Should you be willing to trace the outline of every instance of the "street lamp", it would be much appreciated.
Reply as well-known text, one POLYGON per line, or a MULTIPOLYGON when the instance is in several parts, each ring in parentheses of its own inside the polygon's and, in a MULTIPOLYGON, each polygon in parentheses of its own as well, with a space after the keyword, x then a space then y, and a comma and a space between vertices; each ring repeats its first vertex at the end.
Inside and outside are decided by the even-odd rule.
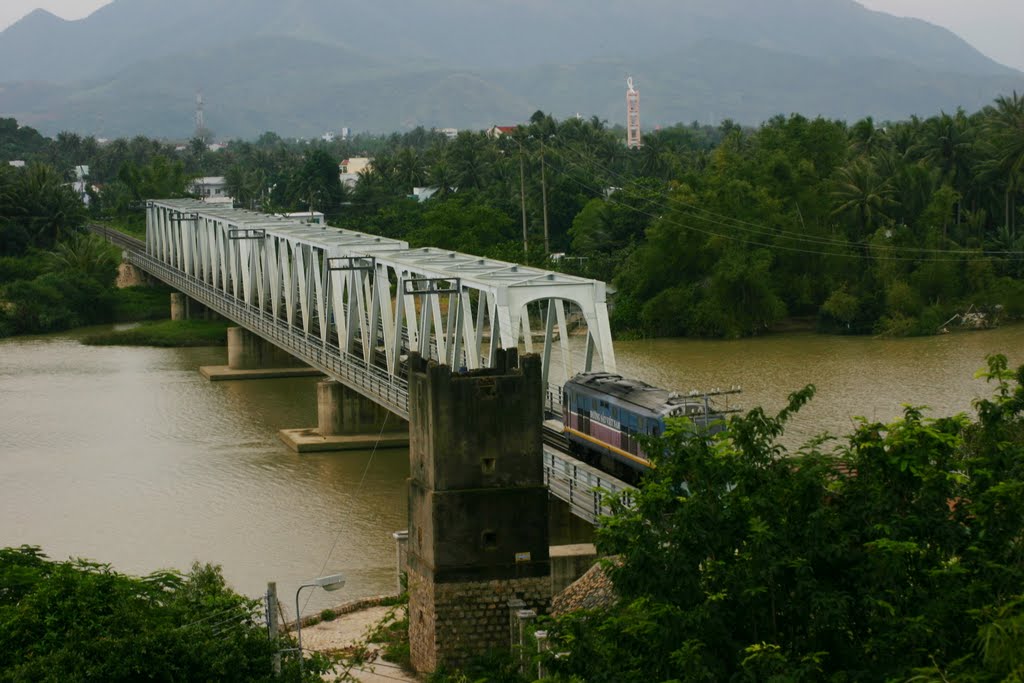
POLYGON ((301 617, 299 600, 301 591, 305 588, 312 588, 319 587, 329 592, 337 590, 345 586, 345 577, 341 574, 334 574, 317 578, 307 583, 302 584, 297 590, 295 595, 296 613, 296 623, 299 658, 300 681, 303 670, 304 658, 301 636, 301 617))

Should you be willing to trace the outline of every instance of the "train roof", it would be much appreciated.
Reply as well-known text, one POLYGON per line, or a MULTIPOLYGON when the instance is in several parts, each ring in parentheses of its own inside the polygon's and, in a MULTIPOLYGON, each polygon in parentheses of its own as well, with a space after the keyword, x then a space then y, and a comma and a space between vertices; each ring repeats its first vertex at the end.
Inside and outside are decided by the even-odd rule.
MULTIPOLYGON (((698 393, 683 395, 650 385, 640 380, 625 378, 620 375, 605 372, 579 373, 567 383, 595 391, 635 405, 657 415, 664 415, 681 406, 688 405, 699 405, 703 411, 704 403, 704 396, 698 393)), ((717 412, 712 408, 712 412, 717 412)))

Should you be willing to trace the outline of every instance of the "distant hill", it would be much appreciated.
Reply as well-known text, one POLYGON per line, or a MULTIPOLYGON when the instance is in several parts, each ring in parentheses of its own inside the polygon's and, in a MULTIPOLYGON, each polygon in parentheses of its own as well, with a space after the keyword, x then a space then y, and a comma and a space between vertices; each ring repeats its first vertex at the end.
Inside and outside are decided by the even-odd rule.
POLYGON ((630 4, 605 0, 443 0, 376 0, 372 4, 354 0, 116 0, 86 19, 68 22, 38 10, 0 34, 0 116, 12 116, 49 134, 66 129, 109 136, 141 133, 174 137, 190 135, 194 92, 204 92, 209 126, 222 136, 253 136, 270 129, 289 135, 313 135, 346 125, 358 130, 389 131, 417 125, 481 128, 492 123, 523 121, 538 108, 562 117, 580 112, 617 122, 624 118, 624 79, 631 74, 640 83, 644 125, 730 118, 750 124, 791 111, 855 119, 869 114, 884 120, 963 107, 974 110, 1011 89, 1024 90, 1024 74, 993 62, 948 31, 926 23, 873 12, 850 0, 638 0, 630 4))

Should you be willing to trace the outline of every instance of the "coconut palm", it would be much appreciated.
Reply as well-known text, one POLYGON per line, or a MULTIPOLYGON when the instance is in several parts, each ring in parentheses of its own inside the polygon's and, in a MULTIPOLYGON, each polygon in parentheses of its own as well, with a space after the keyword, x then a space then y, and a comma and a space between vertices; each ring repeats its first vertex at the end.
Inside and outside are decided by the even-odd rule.
POLYGON ((838 170, 831 195, 833 200, 833 215, 850 215, 854 220, 857 232, 855 239, 859 241, 865 239, 880 225, 891 218, 890 212, 896 205, 891 184, 888 179, 884 179, 876 172, 871 163, 864 159, 858 159, 849 165, 838 170))
POLYGON ((117 259, 111 247, 101 239, 90 234, 79 234, 57 245, 49 258, 49 266, 52 271, 65 273, 70 272, 83 274, 98 282, 105 283, 111 281, 117 269, 117 259))
POLYGON ((408 193, 414 187, 422 186, 425 180, 427 170, 425 162, 421 154, 414 147, 406 146, 398 150, 393 158, 395 179, 408 193))
POLYGON ((66 236, 71 234, 84 223, 87 213, 81 199, 52 167, 41 164, 31 164, 26 168, 14 174, 14 181, 6 189, 7 196, 3 202, 8 208, 9 220, 20 222, 27 229, 35 246, 50 249, 66 236))
POLYGON ((1010 96, 1002 96, 996 99, 995 104, 986 110, 985 129, 990 136, 995 160, 1005 180, 1005 225, 1010 235, 1016 235, 1016 203, 1017 195, 1022 188, 1022 176, 1024 176, 1024 97, 1015 92, 1010 96))

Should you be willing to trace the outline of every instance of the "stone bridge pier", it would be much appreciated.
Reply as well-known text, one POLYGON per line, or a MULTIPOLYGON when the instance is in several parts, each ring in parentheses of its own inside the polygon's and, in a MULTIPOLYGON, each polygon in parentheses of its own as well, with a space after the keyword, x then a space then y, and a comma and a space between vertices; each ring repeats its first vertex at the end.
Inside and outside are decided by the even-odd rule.
POLYGON ((541 612, 547 609, 551 588, 548 530, 548 492, 543 479, 541 423, 543 399, 540 356, 525 355, 520 366, 516 350, 498 351, 495 368, 460 373, 413 355, 410 360, 410 451, 408 571, 411 660, 418 672, 433 671, 442 666, 459 667, 492 650, 509 647, 509 604, 541 612))

